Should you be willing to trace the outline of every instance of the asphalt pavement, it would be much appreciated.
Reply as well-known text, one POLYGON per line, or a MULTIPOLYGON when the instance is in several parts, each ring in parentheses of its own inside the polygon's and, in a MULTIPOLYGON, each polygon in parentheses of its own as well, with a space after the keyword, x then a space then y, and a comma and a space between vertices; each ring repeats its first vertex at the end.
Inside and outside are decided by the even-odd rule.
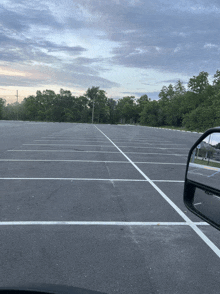
POLYGON ((0 121, 0 249, 0 287, 10 287, 22 285, 31 285, 52 284, 70 286, 89 293, 179 293, 183 294, 219 293, 220 279, 220 264, 219 259, 220 233, 188 211, 183 204, 183 189, 187 155, 190 148, 201 135, 197 133, 184 132, 139 126, 121 125, 104 125, 7 121, 0 121))

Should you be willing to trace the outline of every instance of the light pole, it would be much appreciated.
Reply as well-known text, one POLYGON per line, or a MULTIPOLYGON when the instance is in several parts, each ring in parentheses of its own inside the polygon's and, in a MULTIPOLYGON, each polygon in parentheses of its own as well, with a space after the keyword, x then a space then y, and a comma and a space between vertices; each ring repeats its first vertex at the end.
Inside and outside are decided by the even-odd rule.
POLYGON ((17 92, 17 96, 16 94, 17 100, 17 121, 18 119, 18 89, 17 92))
POLYGON ((94 113, 94 96, 93 99, 93 103, 92 116, 92 123, 93 125, 94 113))

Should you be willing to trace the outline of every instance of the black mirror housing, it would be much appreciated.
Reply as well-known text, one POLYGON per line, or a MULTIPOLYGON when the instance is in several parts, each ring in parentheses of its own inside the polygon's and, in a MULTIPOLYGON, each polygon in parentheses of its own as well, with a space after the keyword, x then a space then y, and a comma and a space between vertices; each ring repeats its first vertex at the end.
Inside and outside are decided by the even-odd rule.
POLYGON ((184 195, 184 204, 191 212, 217 229, 220 230, 220 128, 213 128, 206 131, 197 141, 192 147, 189 152, 185 176, 184 195))

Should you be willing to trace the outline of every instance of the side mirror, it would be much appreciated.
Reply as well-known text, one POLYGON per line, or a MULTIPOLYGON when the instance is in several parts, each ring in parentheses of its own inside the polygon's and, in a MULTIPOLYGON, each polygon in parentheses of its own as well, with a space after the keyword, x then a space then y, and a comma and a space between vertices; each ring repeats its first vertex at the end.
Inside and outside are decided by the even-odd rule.
POLYGON ((220 230, 220 128, 214 128, 205 132, 193 146, 189 152, 185 177, 184 196, 184 203, 189 210, 205 221, 219 230, 220 230))

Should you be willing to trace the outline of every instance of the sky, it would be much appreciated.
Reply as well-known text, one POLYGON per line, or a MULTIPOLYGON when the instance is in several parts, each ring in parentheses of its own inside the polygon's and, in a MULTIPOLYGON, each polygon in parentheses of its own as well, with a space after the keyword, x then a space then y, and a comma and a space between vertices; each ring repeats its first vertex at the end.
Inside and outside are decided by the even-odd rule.
POLYGON ((120 0, 0 0, 0 97, 11 103, 16 101, 16 90, 20 101, 30 95, 35 95, 37 90, 54 90, 57 94, 60 89, 69 90, 76 96, 83 95, 87 89, 94 86, 106 91, 107 97, 116 99, 132 95, 137 98, 146 93, 150 99, 158 99, 158 94, 163 86, 174 85, 180 79, 186 86, 191 77, 196 76, 202 71, 208 72, 210 79, 220 67, 220 0, 214 0, 120 0))

